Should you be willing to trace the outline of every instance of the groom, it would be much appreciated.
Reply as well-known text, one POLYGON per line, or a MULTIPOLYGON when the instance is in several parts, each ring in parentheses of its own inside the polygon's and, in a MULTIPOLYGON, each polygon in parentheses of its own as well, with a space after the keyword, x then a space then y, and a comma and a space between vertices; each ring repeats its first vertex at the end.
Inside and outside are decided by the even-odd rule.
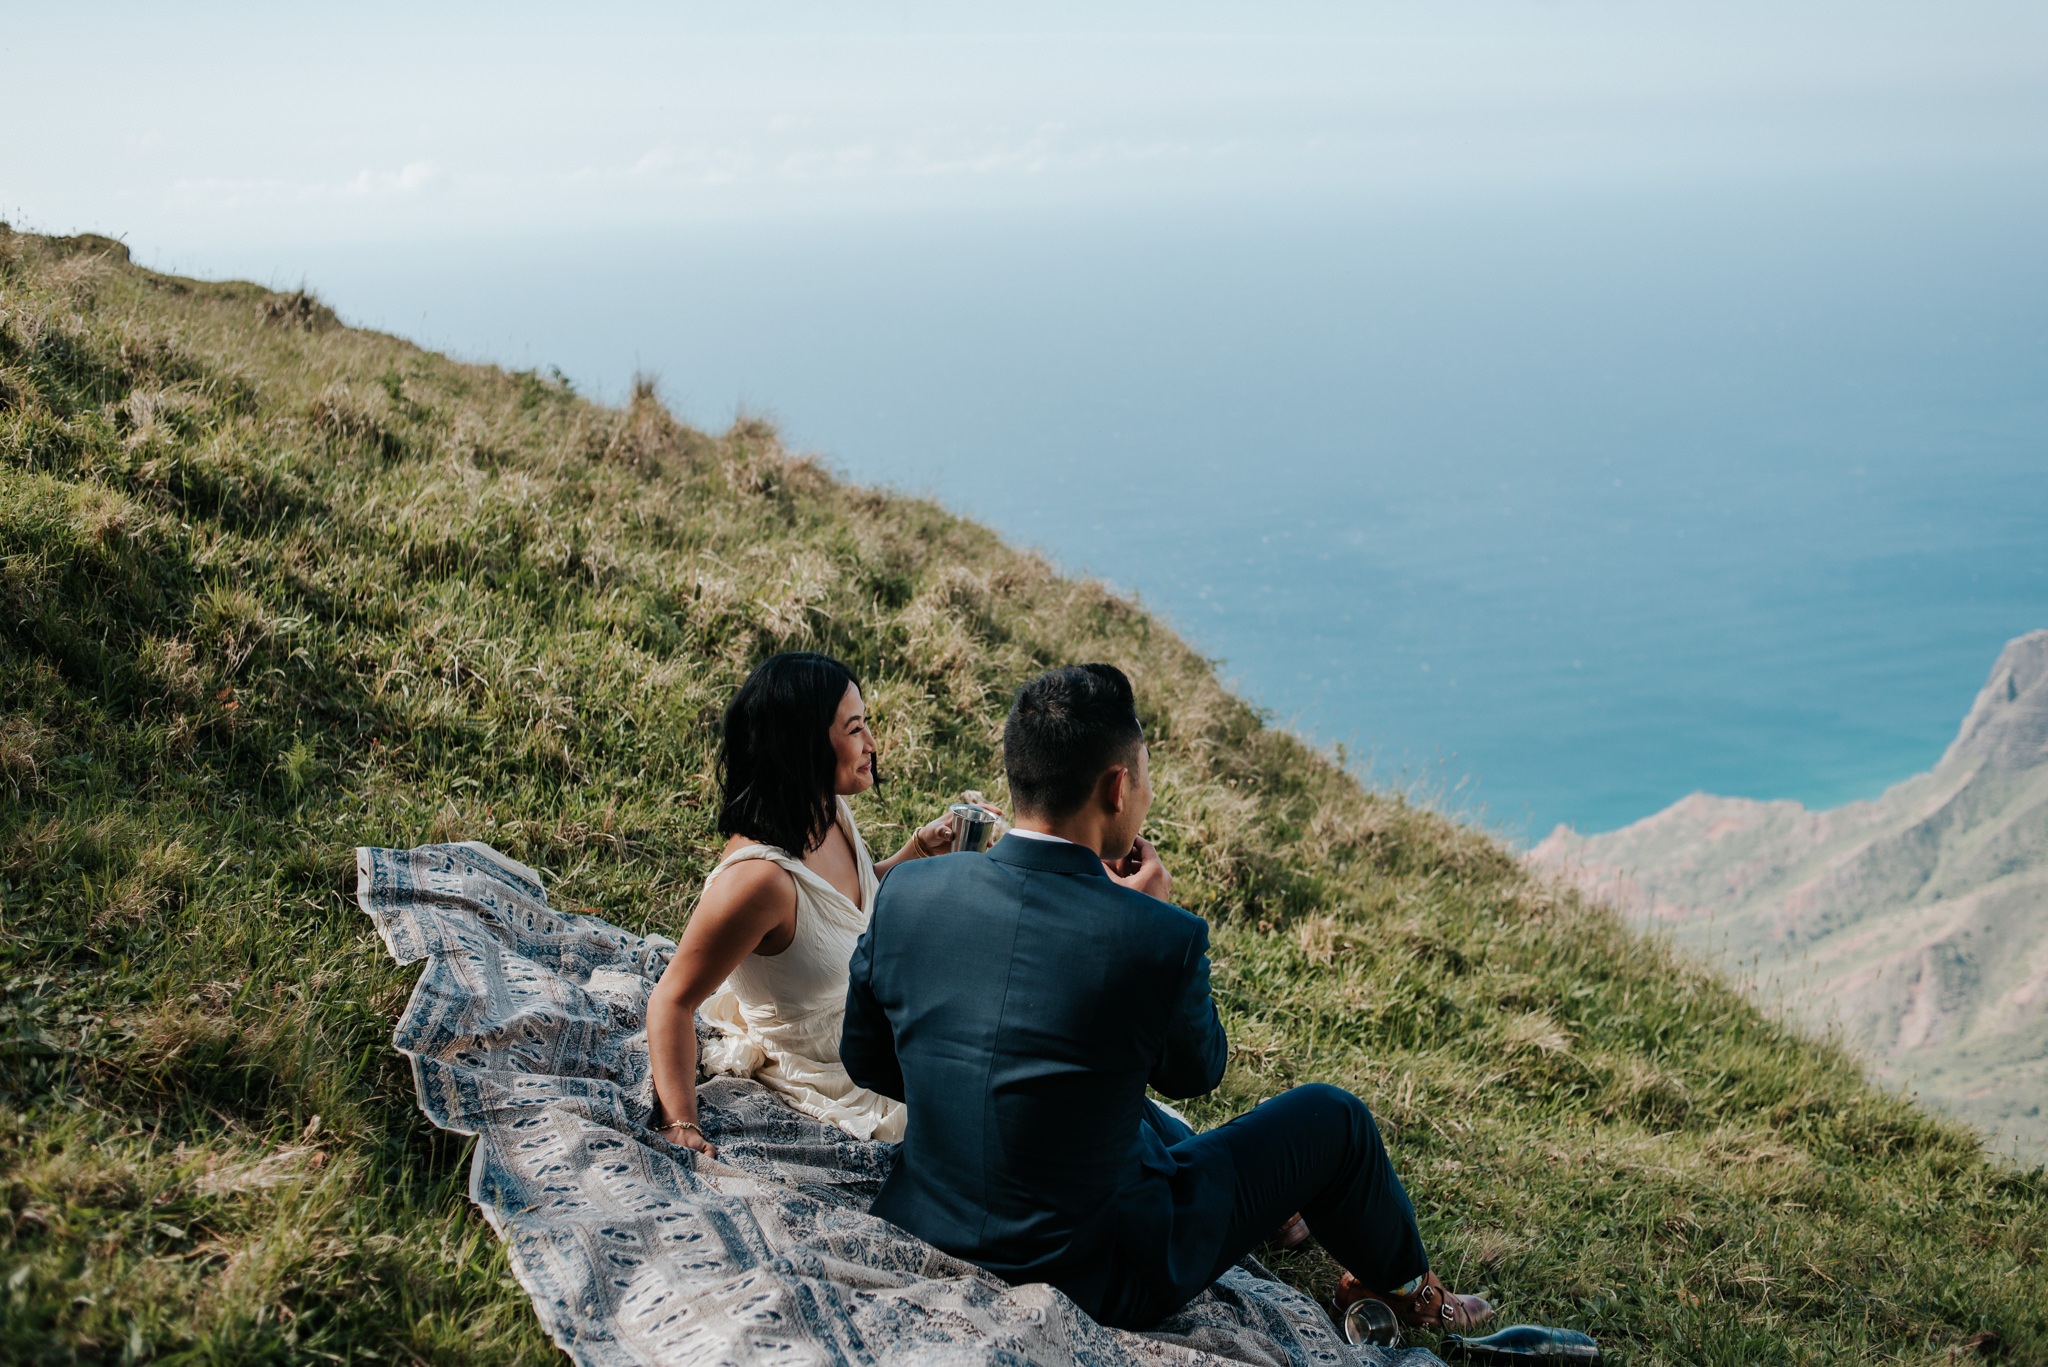
POLYGON ((1019 690, 1003 738, 1016 827, 990 851, 903 864, 883 885, 851 962, 841 1059, 855 1083, 908 1103, 908 1135, 872 1212, 1012 1283, 1050 1282, 1103 1324, 1144 1329, 1177 1310, 1298 1210, 1359 1293, 1387 1301, 1404 1321, 1464 1329, 1491 1313, 1484 1300, 1449 1294, 1429 1268, 1411 1206, 1364 1103, 1334 1086, 1299 1086, 1206 1134, 1193 1135, 1147 1102, 1147 1085, 1174 1099, 1201 1096, 1220 1082, 1229 1049, 1209 993, 1206 922, 1168 902, 1172 881, 1140 830, 1152 799, 1146 749, 1129 681, 1111 665, 1053 669, 1019 690))

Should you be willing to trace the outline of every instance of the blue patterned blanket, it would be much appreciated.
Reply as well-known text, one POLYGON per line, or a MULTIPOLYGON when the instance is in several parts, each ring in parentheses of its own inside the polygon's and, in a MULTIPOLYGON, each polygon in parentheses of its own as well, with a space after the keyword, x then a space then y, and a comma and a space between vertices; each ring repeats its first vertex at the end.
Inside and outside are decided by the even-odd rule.
POLYGON ((426 962, 393 1040, 413 1063, 420 1108, 439 1127, 476 1137, 469 1194, 508 1246, 514 1271, 555 1342, 581 1367, 665 1364, 671 1367, 1153 1367, 1237 1363, 1269 1367, 1351 1367, 1434 1362, 1424 1352, 1385 1354, 1344 1344, 1311 1300, 1249 1267, 1236 1269, 1156 1331, 1142 1335, 1099 1326, 1047 1285, 1010 1286, 865 1212, 894 1158, 894 1145, 859 1141, 793 1110, 755 1082, 719 1077, 700 1088, 700 1119, 720 1151, 716 1160, 670 1145, 646 1128, 653 1100, 643 1017, 647 997, 675 944, 549 908, 537 873, 481 844, 358 850, 359 901, 399 963, 426 962))

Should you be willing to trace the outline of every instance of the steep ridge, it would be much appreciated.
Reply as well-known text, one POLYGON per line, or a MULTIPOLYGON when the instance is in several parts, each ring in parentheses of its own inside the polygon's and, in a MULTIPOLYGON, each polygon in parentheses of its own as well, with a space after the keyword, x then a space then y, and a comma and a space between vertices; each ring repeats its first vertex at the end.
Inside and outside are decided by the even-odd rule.
POLYGON ((1581 887, 1617 902, 1639 924, 1668 928, 1678 940, 1749 977, 1762 998, 1784 1004, 1811 1029, 1838 1025, 1881 1077, 1986 1130, 1996 1144, 2034 1157, 2048 1147, 2048 813, 2048 629, 2008 642, 1950 747, 1932 770, 1898 784, 1876 800, 1815 813, 1798 804, 1695 794, 1620 831, 1587 837, 1561 826, 1529 853, 1533 865, 1567 873, 1581 887))

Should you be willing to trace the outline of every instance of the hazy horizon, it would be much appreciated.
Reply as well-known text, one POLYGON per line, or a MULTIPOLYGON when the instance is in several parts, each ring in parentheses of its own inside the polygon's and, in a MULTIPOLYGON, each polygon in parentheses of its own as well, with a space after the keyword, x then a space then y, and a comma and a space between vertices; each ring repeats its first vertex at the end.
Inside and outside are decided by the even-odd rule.
POLYGON ((131 3, 48 7, 17 16, 1 38, 19 107, 66 111, 0 155, 0 212, 40 231, 100 231, 128 239, 148 261, 179 259, 246 276, 295 271, 294 252, 335 242, 397 244, 710 223, 993 208, 1115 208, 1194 198, 1395 201, 1480 191, 1762 182, 1858 171, 2040 165, 2048 152, 2048 12, 2027 3, 1719 5, 1708 11, 1573 0, 1457 6, 1281 4, 1249 16, 1222 5, 963 7, 902 4, 850 14, 818 3, 736 13, 707 6, 619 5, 567 15, 537 6, 355 6, 346 15, 217 4, 198 15, 131 3), (32 59, 61 48, 91 49, 89 67, 32 59))

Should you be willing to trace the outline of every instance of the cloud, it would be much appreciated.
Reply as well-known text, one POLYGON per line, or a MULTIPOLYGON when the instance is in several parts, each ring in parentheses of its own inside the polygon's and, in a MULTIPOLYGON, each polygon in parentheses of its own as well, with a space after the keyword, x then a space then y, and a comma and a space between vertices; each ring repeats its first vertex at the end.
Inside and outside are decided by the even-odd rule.
MULTIPOLYGON (((1198 144, 1184 139, 1106 136, 1049 123, 1030 128, 977 128, 942 123, 864 132, 834 140, 744 135, 657 144, 630 161, 583 165, 565 176, 567 182, 580 185, 698 188, 752 183, 790 185, 986 178, 1008 174, 1030 177, 1061 169, 1084 170, 1181 160, 1191 161, 1242 152, 1251 144, 1241 136, 1198 144)), ((786 129, 789 121, 777 118, 770 129, 786 129)))
POLYGON ((263 205, 305 204, 357 201, 378 201, 414 197, 448 186, 453 177, 436 162, 423 160, 406 163, 395 171, 364 169, 346 181, 308 181, 277 177, 257 178, 198 177, 175 180, 169 188, 169 199, 175 206, 191 208, 245 208, 263 205))
POLYGON ((348 198, 385 198, 400 195, 411 195, 442 186, 449 181, 448 173, 433 161, 414 161, 406 164, 395 173, 364 170, 342 188, 340 196, 348 198))

